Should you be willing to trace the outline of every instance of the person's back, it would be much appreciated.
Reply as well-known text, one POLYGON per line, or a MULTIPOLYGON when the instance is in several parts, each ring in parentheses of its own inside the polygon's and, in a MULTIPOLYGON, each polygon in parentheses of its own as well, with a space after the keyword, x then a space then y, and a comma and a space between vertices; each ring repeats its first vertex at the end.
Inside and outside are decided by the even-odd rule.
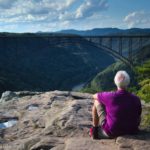
POLYGON ((121 135, 124 134, 130 134, 135 133, 138 131, 138 127, 140 122, 141 106, 140 99, 136 96, 130 93, 125 90, 118 90, 115 92, 104 92, 98 93, 98 100, 105 106, 106 116, 106 120, 102 127, 108 135, 115 136, 121 135))
POLYGON ((128 74, 124 71, 119 71, 116 75, 114 79, 115 83, 117 86, 117 91, 113 92, 101 92, 97 93, 93 96, 94 100, 94 103, 92 111, 93 124, 92 133, 94 135, 93 138, 98 138, 99 126, 100 124, 102 135, 105 137, 115 137, 120 135, 137 133, 139 124, 140 124, 141 108, 141 104, 140 99, 136 96, 132 94, 127 91, 127 87, 130 81, 130 78, 128 74))

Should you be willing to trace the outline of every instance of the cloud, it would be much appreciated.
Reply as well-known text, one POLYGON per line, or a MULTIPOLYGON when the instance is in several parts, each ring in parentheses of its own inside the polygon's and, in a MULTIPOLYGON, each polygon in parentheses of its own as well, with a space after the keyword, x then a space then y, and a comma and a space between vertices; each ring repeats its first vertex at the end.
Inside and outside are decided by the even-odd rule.
POLYGON ((68 7, 72 6, 71 5, 75 3, 75 0, 67 0, 66 5, 68 7))
POLYGON ((76 18, 77 18, 89 17, 96 13, 106 9, 108 8, 108 4, 106 0, 87 0, 83 2, 77 10, 76 13, 76 18))
POLYGON ((12 7, 13 5, 14 4, 15 4, 17 0, 0 0, 0 9, 8 9, 12 7))
MULTIPOLYGON (((21 22, 24 22, 28 18, 32 16, 32 19, 29 20, 36 21, 41 20, 41 18, 46 18, 44 19, 50 18, 54 18, 55 17, 58 21, 60 16, 73 5, 74 2, 75 4, 75 0, 63 0, 65 1, 59 0, 54 0, 56 1, 50 0, 25 0, 27 1, 21 0, 0 0, 0 20, 2 20, 5 22, 10 22, 10 20, 9 19, 21 22)), ((53 19, 52 20, 53 22, 53 19)))
POLYGON ((21 0, 0 0, 0 27, 4 28, 4 25, 9 26, 11 23, 12 27, 19 26, 21 27, 23 24, 27 26, 32 25, 37 27, 35 28, 45 27, 49 26, 53 29, 53 26, 58 29, 62 26, 62 28, 66 28, 66 27, 70 28, 74 26, 74 24, 79 24, 79 22, 86 22, 86 19, 100 13, 108 8, 108 5, 107 0, 79 0, 81 1, 73 0, 25 0, 27 1, 21 0))
POLYGON ((77 8, 75 11, 76 12, 72 12, 66 11, 59 15, 59 19, 62 20, 77 20, 86 19, 86 18, 94 16, 96 14, 97 14, 102 11, 107 9, 108 8, 108 4, 106 0, 84 0, 77 8))
POLYGON ((143 27, 147 28, 145 27, 149 28, 150 26, 150 13, 148 12, 141 11, 137 12, 133 12, 129 14, 126 16, 125 17, 123 21, 127 24, 129 28, 136 27, 143 27))

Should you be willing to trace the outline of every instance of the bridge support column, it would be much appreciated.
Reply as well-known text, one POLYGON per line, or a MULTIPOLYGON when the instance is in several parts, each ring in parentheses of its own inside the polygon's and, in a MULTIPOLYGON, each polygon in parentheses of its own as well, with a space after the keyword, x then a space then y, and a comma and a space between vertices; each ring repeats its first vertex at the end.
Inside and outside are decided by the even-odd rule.
POLYGON ((129 62, 132 63, 132 38, 129 38, 129 45, 128 54, 129 62))
POLYGON ((109 46, 111 50, 112 48, 112 38, 110 36, 109 41, 109 46))
POLYGON ((99 44, 102 45, 102 40, 104 39, 100 38, 99 39, 99 44))
POLYGON ((122 37, 119 37, 119 53, 122 57, 122 37))
POLYGON ((142 46, 142 37, 140 37, 139 40, 139 47, 141 50, 142 46))

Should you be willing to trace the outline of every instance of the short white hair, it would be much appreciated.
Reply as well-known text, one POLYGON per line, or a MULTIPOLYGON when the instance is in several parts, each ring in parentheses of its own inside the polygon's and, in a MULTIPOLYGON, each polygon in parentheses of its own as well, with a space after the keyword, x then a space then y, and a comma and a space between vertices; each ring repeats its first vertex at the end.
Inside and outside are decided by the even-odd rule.
POLYGON ((122 71, 118 71, 115 76, 114 79, 114 81, 117 87, 122 88, 127 88, 128 84, 129 86, 130 81, 130 77, 126 71, 120 70, 122 71))

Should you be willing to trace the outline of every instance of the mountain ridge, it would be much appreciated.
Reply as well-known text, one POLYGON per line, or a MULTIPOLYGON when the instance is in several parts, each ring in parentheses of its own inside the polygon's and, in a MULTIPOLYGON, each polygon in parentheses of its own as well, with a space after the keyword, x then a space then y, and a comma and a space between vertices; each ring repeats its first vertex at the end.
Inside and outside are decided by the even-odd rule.
POLYGON ((77 30, 73 29, 67 30, 61 30, 53 33, 58 33, 73 34, 85 36, 92 35, 92 36, 105 35, 134 35, 132 34, 136 35, 135 34, 137 35, 137 33, 140 35, 145 35, 150 34, 150 28, 142 28, 144 29, 138 28, 125 29, 113 28, 93 28, 95 29, 87 30, 77 30))
POLYGON ((61 34, 62 32, 62 34, 79 35, 84 35, 82 36, 89 35, 93 35, 91 36, 98 35, 108 35, 112 34, 119 35, 117 34, 126 35, 131 35, 135 34, 142 35, 149 35, 150 33, 150 28, 135 28, 125 29, 115 28, 111 28, 107 27, 109 28, 96 28, 84 30, 71 29, 67 29, 56 31, 40 31, 32 33, 33 32, 14 33, 16 32, 0 32, 0 36, 2 34, 19 34, 17 35, 26 34, 32 34, 36 35, 43 34, 49 34, 47 35, 54 34, 61 34))

